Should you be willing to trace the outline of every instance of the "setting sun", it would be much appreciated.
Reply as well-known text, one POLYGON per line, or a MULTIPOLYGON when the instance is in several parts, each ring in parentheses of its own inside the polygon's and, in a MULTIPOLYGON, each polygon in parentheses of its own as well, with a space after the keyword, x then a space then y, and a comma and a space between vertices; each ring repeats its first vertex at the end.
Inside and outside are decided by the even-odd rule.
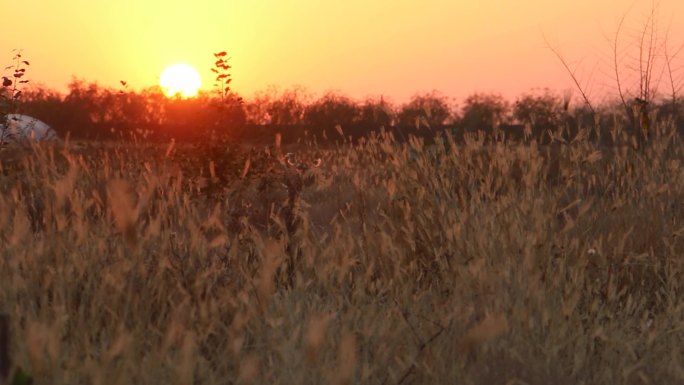
POLYGON ((168 97, 179 95, 185 97, 191 97, 196 96, 201 84, 201 80, 197 71, 192 67, 186 64, 179 63, 167 67, 162 73, 160 77, 160 85, 168 97))

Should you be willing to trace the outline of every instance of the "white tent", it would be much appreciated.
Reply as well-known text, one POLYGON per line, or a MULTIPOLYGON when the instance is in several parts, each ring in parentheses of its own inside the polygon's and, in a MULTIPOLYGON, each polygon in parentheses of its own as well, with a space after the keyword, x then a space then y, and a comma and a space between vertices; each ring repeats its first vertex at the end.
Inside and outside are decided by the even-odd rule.
POLYGON ((45 123, 35 118, 26 115, 16 114, 8 114, 5 119, 0 119, 0 143, 24 142, 30 140, 42 141, 55 140, 59 140, 59 138, 54 130, 45 123))

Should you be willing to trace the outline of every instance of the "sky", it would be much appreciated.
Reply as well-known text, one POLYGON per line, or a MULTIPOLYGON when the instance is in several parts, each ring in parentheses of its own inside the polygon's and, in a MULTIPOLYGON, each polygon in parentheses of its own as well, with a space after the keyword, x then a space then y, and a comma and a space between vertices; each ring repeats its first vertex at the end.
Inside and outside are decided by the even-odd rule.
MULTIPOLYGON (((0 61, 11 65, 12 49, 22 49, 24 58, 31 62, 26 76, 33 82, 64 92, 72 77, 119 88, 119 80, 125 80, 134 90, 156 85, 164 68, 179 61, 199 69, 204 89, 212 89, 214 52, 227 51, 232 65, 233 90, 247 97, 272 85, 287 88, 298 85, 317 95, 330 90, 339 92, 357 99, 382 95, 398 102, 407 101, 412 95, 435 90, 458 100, 476 92, 495 92, 510 98, 530 90, 548 87, 559 92, 573 88, 570 77, 547 45, 558 49, 576 72, 580 81, 596 95, 611 91, 611 40, 623 15, 627 14, 621 39, 628 43, 634 41, 653 2, 649 0, 415 0, 222 0, 23 0, 13 4, 0 25, 0 61)), ((684 16, 684 0, 661 0, 657 5, 659 32, 674 48, 684 42, 684 16)))

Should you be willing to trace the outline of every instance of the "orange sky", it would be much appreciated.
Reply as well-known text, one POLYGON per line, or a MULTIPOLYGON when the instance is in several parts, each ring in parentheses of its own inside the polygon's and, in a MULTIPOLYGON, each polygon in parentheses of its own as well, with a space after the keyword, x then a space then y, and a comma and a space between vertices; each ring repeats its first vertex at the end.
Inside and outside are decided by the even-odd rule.
MULTIPOLYGON (((462 98, 476 91, 497 91, 510 98, 535 86, 562 90, 572 87, 567 75, 552 54, 545 48, 544 35, 573 63, 581 62, 580 78, 598 88, 610 82, 610 45, 606 36, 613 35, 621 15, 629 10, 624 39, 633 38, 652 2, 628 0, 478 0, 345 0, 253 0, 245 1, 223 0, 23 0, 4 14, 0 30, 0 61, 10 64, 12 48, 22 48, 31 65, 27 76, 34 81, 62 91, 73 76, 117 88, 119 80, 125 80, 136 89, 156 84, 164 67, 177 62, 186 62, 200 70, 205 88, 211 88, 212 53, 227 49, 232 58, 234 90, 246 97, 273 84, 285 87, 298 84, 317 94, 332 89, 357 98, 383 94, 401 103, 415 93, 436 89, 449 96, 462 98)), ((684 19, 684 0, 661 0, 659 4, 659 25, 663 32, 669 27, 673 47, 684 40, 684 23, 673 22, 684 19)))

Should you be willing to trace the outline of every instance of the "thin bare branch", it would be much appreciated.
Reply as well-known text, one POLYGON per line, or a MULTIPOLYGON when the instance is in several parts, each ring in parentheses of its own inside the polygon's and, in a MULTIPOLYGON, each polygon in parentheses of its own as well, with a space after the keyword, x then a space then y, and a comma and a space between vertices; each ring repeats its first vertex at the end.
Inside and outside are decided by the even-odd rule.
POLYGON ((645 79, 645 75, 648 71, 644 69, 644 44, 645 38, 647 31, 647 21, 642 29, 641 34, 639 41, 639 61, 638 59, 639 67, 639 74, 640 78, 639 85, 639 97, 644 98, 645 96, 644 85, 646 81, 645 79))
POLYGON ((614 68, 618 93, 620 99, 622 103, 625 110, 629 112, 629 108, 627 102, 626 102, 621 80, 618 62, 618 42, 621 30, 628 13, 626 12, 622 17, 619 23, 615 33, 615 37, 613 43, 613 50, 614 68))
POLYGON ((650 16, 647 20, 646 28, 649 32, 648 52, 647 57, 645 78, 644 91, 645 89, 644 99, 647 103, 651 102, 655 97, 657 93, 658 84, 653 85, 653 72, 655 68, 657 47, 658 43, 656 17, 655 13, 656 11, 656 5, 653 3, 650 16))
MULTIPOLYGON (((674 76, 672 65, 672 59, 675 57, 670 55, 668 50, 668 46, 669 45, 665 44, 664 51, 665 62, 667 70, 667 73, 670 85, 672 109, 673 114, 676 114, 677 106, 677 88, 674 76)), ((679 52, 679 50, 676 51, 679 52)))
POLYGON ((584 87, 582 87, 577 78, 575 71, 571 70, 568 64, 565 59, 560 52, 549 43, 544 35, 544 41, 548 49, 556 56, 563 66, 571 78, 571 79, 580 93, 585 103, 589 108, 592 114, 595 114, 595 110, 586 93, 584 87))

